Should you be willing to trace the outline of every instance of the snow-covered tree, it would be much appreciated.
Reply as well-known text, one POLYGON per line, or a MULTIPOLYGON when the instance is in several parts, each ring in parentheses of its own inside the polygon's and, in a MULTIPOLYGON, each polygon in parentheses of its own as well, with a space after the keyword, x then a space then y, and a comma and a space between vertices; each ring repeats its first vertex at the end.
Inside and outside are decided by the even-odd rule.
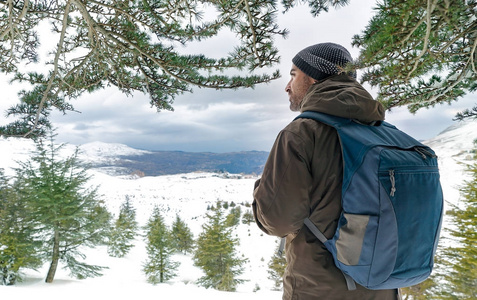
POLYGON ((195 265, 199 267, 204 271, 205 275, 199 279, 198 283, 207 288, 211 287, 215 289, 227 291, 235 291, 236 288, 243 280, 237 277, 243 273, 243 266, 248 259, 237 258, 236 247, 240 241, 232 237, 232 228, 226 225, 223 209, 217 208, 207 215, 208 221, 202 227, 203 231, 199 236, 197 242, 197 248, 194 257, 195 265))
POLYGON ((152 214, 145 226, 147 243, 146 246, 148 258, 144 265, 143 270, 147 277, 147 281, 153 284, 163 283, 177 275, 176 273, 179 263, 172 260, 171 257, 174 251, 171 242, 171 235, 165 223, 158 207, 156 206, 153 210, 152 214))
POLYGON ((130 200, 128 195, 126 195, 126 200, 121 204, 119 215, 114 224, 111 230, 108 243, 108 255, 115 257, 124 257, 134 246, 133 242, 135 238, 138 228, 138 224, 136 220, 136 212, 133 206, 131 205, 130 200))
POLYGON ((26 162, 20 162, 20 167, 16 169, 16 178, 15 191, 28 208, 34 221, 39 224, 36 229, 38 234, 45 243, 45 247, 39 250, 45 260, 51 261, 45 282, 51 283, 54 279, 55 274, 60 261, 64 263, 66 268, 70 270, 71 274, 79 279, 101 275, 100 271, 103 267, 88 264, 83 261, 85 257, 83 251, 85 247, 92 247, 106 243, 110 219, 110 215, 97 194, 96 189, 88 185, 90 178, 78 158, 78 149, 72 156, 62 159, 59 152, 65 145, 54 145, 53 135, 52 135, 47 146, 43 140, 36 141, 36 150, 33 156, 26 162))

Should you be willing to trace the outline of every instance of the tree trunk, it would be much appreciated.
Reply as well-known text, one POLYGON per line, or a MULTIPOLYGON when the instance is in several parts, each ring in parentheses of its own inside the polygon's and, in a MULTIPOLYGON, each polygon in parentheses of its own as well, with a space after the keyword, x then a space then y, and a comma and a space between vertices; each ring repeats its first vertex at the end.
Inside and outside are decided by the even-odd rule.
POLYGON ((164 261, 164 255, 161 249, 160 254, 160 283, 163 283, 164 281, 164 274, 165 270, 164 261))
POLYGON ((48 283, 52 283, 56 272, 59 260, 59 234, 58 230, 55 230, 54 236, 54 240, 53 251, 52 259, 48 273, 45 282, 48 283))

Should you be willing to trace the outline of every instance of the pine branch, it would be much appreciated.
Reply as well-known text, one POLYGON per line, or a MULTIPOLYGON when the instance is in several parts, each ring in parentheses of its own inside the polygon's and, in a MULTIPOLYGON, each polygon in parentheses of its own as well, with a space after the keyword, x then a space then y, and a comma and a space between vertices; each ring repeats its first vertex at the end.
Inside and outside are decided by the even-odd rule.
POLYGON ((413 68, 411 69, 407 75, 406 80, 406 82, 410 78, 412 73, 416 70, 419 64, 420 60, 426 53, 428 49, 428 46, 431 33, 431 17, 437 3, 437 0, 433 0, 431 4, 431 0, 427 0, 426 21, 426 33, 423 39, 423 46, 420 54, 414 59, 415 61, 413 68))
POLYGON ((456 121, 463 121, 464 119, 471 118, 477 118, 477 106, 475 106, 471 109, 467 109, 462 112, 457 113, 453 120, 456 121))
POLYGON ((435 0, 420 0, 410 2, 402 0, 398 1, 385 1, 378 6, 379 10, 361 36, 354 36, 353 45, 362 47, 359 62, 360 66, 366 69, 361 81, 368 82, 373 86, 379 87, 378 98, 388 108, 406 105, 410 111, 414 112, 423 107, 429 107, 439 103, 449 103, 456 100, 466 94, 477 90, 476 54, 477 40, 477 21, 470 16, 475 15, 476 1, 470 1, 466 4, 459 2, 449 2, 442 3, 435 0))
POLYGON ((58 73, 58 63, 61 52, 61 49, 64 42, 67 25, 68 15, 70 8, 70 2, 67 2, 64 15, 63 22, 63 27, 61 33, 60 39, 57 47, 58 47, 54 60, 54 68, 53 72, 50 76, 50 79, 46 88, 43 94, 43 96, 39 104, 34 123, 32 129, 23 136, 25 137, 29 136, 37 127, 39 122, 41 111, 42 113, 45 103, 48 99, 48 95, 50 91, 51 91, 53 87, 53 83, 58 73))

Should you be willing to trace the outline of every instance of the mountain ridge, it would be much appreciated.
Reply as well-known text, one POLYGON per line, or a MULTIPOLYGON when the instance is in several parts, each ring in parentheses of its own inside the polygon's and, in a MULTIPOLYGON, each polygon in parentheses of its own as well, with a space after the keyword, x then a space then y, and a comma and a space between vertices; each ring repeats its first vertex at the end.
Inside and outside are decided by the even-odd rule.
MULTIPOLYGON (((261 174, 269 153, 265 151, 242 151, 222 153, 206 152, 164 151, 134 149, 124 144, 114 143, 108 143, 96 141, 78 146, 79 150, 79 159, 92 168, 111 175, 117 176, 134 174, 142 176, 151 176, 170 175, 195 172, 208 172, 242 174, 252 175, 261 174)), ((0 165, 8 167, 15 167, 15 160, 27 159, 29 155, 35 148, 34 142, 29 139, 8 137, 10 138, 0 137, 0 147, 2 151, 2 157, 0 161, 0 165)), ((67 156, 72 154, 76 145, 64 144, 61 155, 67 156)))
POLYGON ((151 151, 140 155, 124 155, 118 156, 116 160, 107 163, 92 165, 97 168, 115 169, 117 175, 124 175, 134 173, 139 173, 145 176, 151 176, 170 175, 195 172, 219 172, 239 174, 260 174, 268 157, 268 152, 260 151, 248 151, 221 153, 202 152, 162 151, 151 151))
MULTIPOLYGON (((210 172, 255 175, 261 174, 269 154, 265 151, 240 151, 223 153, 174 151, 145 150, 133 148, 124 144, 114 143, 108 143, 96 141, 78 146, 80 151, 79 158, 93 168, 101 172, 115 176, 135 174, 141 176, 153 176, 170 175, 195 172, 210 172)), ((455 151, 456 154, 463 151, 470 151, 462 149, 472 149, 473 140, 477 138, 477 118, 457 123, 452 125, 433 138, 421 141, 435 150, 438 156, 440 151, 455 151)), ((0 165, 7 166, 13 165, 13 160, 27 158, 35 148, 33 141, 28 139, 0 137, 0 146, 2 150, 2 156, 0 160, 0 165)), ((70 156, 76 146, 69 144, 65 144, 64 154, 70 156)))

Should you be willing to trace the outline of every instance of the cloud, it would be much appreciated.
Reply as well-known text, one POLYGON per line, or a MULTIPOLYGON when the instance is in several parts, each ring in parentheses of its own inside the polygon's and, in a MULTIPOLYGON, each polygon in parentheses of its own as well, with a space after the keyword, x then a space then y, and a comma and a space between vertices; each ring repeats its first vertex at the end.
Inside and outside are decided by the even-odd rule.
POLYGON ((477 95, 473 94, 464 97, 451 105, 447 104, 441 104, 434 107, 420 109, 415 114, 411 114, 406 107, 395 108, 387 112, 386 119, 389 122, 395 125, 400 129, 419 140, 424 140, 432 138, 440 133, 450 126, 456 123, 453 119, 457 113, 462 111, 467 108, 471 108, 477 104, 477 95))

